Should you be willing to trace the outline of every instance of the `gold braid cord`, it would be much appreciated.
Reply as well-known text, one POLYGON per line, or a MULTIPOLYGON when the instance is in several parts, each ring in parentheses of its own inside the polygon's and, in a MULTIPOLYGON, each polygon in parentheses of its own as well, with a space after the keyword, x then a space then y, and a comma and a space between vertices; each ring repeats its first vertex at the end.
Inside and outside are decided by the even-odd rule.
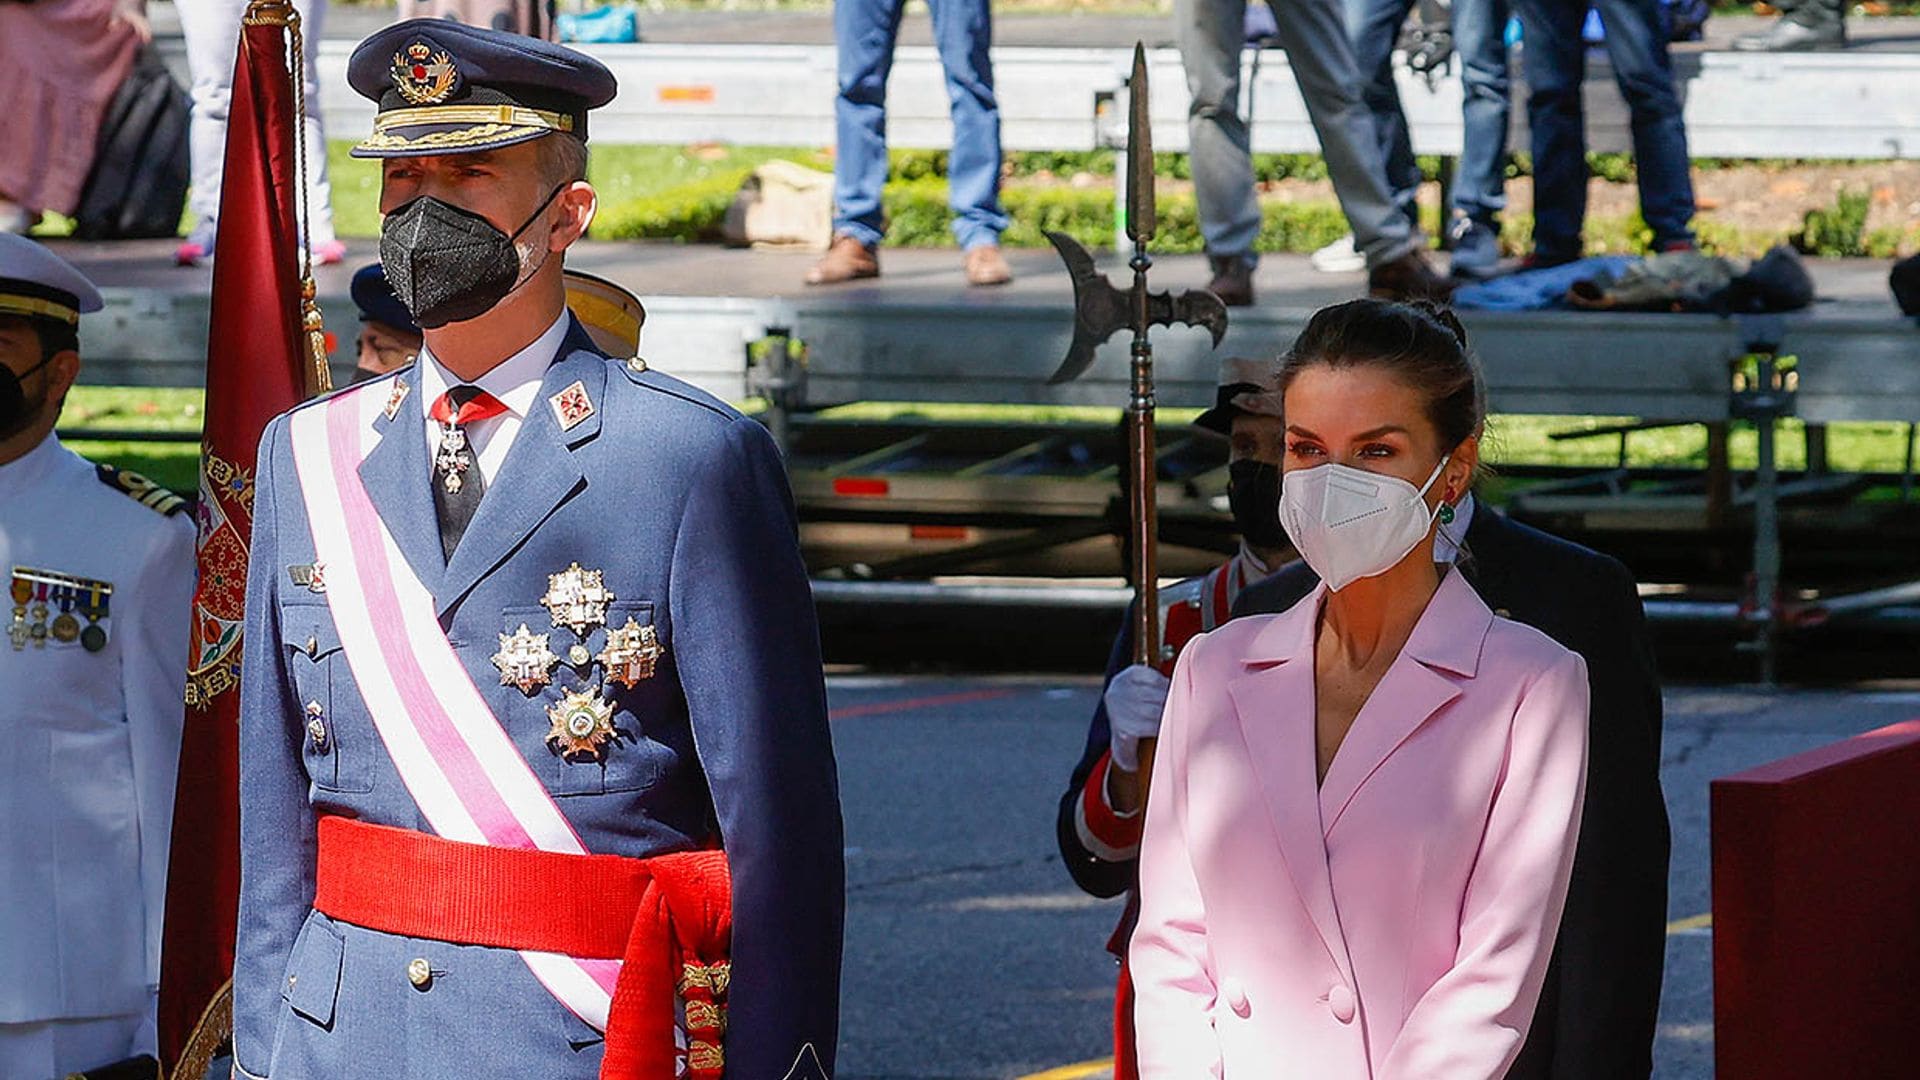
POLYGON ((181 1055, 170 1075, 177 1080, 199 1080, 204 1076, 222 1045, 230 1038, 232 1030, 232 983, 230 979, 211 1000, 189 1036, 181 1055))
POLYGON ((300 302, 303 341, 308 361, 306 380, 309 397, 332 389, 322 316, 317 303, 317 290, 312 273, 311 239, 306 226, 310 220, 307 177, 308 163, 307 159, 304 42, 301 17, 288 0, 251 0, 242 19, 245 25, 284 26, 288 31, 290 50, 289 62, 294 108, 294 131, 292 136, 295 149, 299 206, 301 295, 300 302))
POLYGON ((684 1011, 684 1025, 688 1040, 688 1072, 693 1078, 718 1077, 724 1069, 724 1038, 727 1025, 727 1008, 724 1000, 730 983, 730 963, 705 964, 689 962, 685 964, 677 988, 684 1011))

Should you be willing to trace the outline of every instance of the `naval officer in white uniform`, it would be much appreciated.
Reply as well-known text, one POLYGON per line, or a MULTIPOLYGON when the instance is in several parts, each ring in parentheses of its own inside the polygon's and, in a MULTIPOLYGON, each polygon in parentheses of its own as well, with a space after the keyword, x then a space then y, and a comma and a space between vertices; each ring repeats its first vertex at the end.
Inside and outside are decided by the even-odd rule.
POLYGON ((168 842, 181 736, 194 570, 194 528, 182 500, 132 474, 89 463, 62 445, 52 430, 80 366, 76 335, 80 314, 103 306, 96 289, 68 263, 23 236, 0 235, 0 582, 0 796, 0 1078, 47 1080, 152 1052, 168 842))

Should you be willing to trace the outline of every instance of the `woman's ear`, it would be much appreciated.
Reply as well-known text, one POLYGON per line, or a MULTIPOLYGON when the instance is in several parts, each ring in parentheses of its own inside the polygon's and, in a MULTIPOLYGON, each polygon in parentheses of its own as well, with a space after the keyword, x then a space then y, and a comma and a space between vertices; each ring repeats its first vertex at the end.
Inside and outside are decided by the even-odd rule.
POLYGON ((1457 503, 1463 499, 1470 490, 1473 478, 1478 466, 1480 440, 1478 435, 1473 435, 1462 441, 1451 454, 1441 484, 1444 502, 1457 503))

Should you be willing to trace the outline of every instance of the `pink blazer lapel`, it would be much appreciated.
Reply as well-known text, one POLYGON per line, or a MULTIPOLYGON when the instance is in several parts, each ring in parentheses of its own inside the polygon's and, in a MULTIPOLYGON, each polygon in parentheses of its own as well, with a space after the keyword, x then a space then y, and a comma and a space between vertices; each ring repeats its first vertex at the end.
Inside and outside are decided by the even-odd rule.
POLYGON ((1245 661, 1251 670, 1227 684, 1251 767, 1262 790, 1288 873, 1336 968, 1351 980, 1350 962, 1343 944, 1327 860, 1315 770, 1313 641, 1323 589, 1276 618, 1256 637, 1245 661))
POLYGON ((1447 573, 1401 652, 1366 701, 1330 765, 1319 791, 1319 809, 1328 834, 1362 787, 1397 748, 1435 714, 1463 693, 1455 678, 1473 678, 1493 615, 1460 572, 1447 573))

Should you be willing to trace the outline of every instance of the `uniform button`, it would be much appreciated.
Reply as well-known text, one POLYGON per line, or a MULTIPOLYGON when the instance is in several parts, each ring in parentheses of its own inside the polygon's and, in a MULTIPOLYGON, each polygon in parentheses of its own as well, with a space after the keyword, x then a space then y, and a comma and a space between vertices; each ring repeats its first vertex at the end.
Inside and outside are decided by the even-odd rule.
POLYGON ((1343 1024, 1351 1022, 1355 1014, 1355 999, 1350 989, 1343 983, 1330 988, 1328 1003, 1334 1018, 1343 1024))
POLYGON ((317 658, 318 644, 317 637, 310 636, 305 643, 305 652, 312 658, 317 658))
POLYGON ((1250 1014, 1250 1003, 1243 986, 1238 979, 1229 977, 1222 980, 1221 987, 1222 995, 1231 1011, 1237 1016, 1245 1020, 1250 1014))
POLYGON ((424 958, 414 958, 407 966, 407 976, 410 983, 417 989, 425 990, 432 981, 432 970, 428 961, 424 958))

